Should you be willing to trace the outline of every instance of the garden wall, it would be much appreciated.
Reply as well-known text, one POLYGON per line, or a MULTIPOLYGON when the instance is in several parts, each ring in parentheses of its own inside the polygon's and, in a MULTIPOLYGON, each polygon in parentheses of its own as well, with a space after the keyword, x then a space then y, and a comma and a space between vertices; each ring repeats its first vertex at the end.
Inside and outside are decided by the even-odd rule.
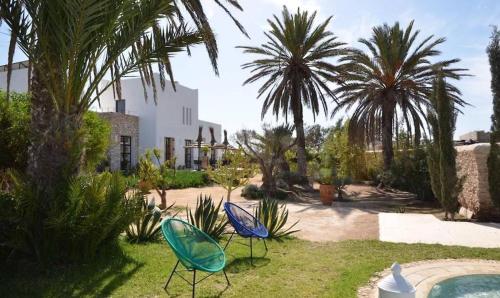
POLYGON ((457 153, 457 162, 458 176, 464 179, 463 189, 459 195, 459 202, 462 207, 460 213, 469 218, 475 218, 479 220, 489 220, 500 219, 500 209, 494 207, 489 194, 488 175, 487 160, 490 149, 490 144, 485 143, 476 144, 456 147, 457 153))

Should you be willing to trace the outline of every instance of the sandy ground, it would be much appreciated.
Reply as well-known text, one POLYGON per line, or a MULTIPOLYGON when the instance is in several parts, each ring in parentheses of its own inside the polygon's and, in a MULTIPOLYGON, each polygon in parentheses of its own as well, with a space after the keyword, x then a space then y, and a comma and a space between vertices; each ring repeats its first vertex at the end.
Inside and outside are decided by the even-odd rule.
MULTIPOLYGON (((432 206, 421 206, 422 202, 415 199, 412 194, 398 191, 384 191, 365 184, 348 185, 346 192, 346 201, 335 201, 330 207, 322 205, 317 191, 303 193, 298 200, 286 202, 289 213, 288 226, 298 221, 294 228, 300 231, 294 235, 300 238, 311 241, 338 241, 354 239, 379 239, 383 241, 413 243, 438 243, 446 245, 460 245, 476 247, 500 247, 500 224, 461 222, 445 222, 440 220, 434 215, 438 209, 432 206)), ((196 204, 197 197, 201 194, 210 195, 217 202, 226 197, 226 191, 221 187, 217 186, 177 190, 169 190, 167 196, 167 204, 175 203, 176 209, 182 211, 178 214, 182 217, 186 206, 193 208, 196 204)), ((247 200, 241 196, 241 188, 237 188, 231 195, 231 201, 250 211, 258 204, 258 200, 247 200)), ((260 184, 261 176, 255 176, 250 183, 260 184)), ((159 195, 151 194, 159 204, 159 195)))
MULTIPOLYGON (((324 206, 319 202, 319 197, 316 195, 311 197, 306 197, 302 202, 287 202, 287 207, 289 211, 289 225, 299 221, 294 228, 300 231, 294 235, 300 238, 312 241, 338 241, 352 239, 378 239, 378 217, 376 212, 357 208, 337 206, 333 207, 329 206, 324 206)), ((213 199, 217 202, 221 199, 226 197, 226 192, 222 187, 216 186, 210 186, 199 188, 191 188, 179 190, 169 190, 167 194, 167 203, 170 204, 174 202, 177 209, 181 210, 187 206, 193 208, 196 204, 197 197, 201 194, 211 195, 213 199)), ((258 204, 258 200, 247 200, 241 196, 241 187, 232 192, 230 201, 238 204, 247 210, 251 210, 258 204)), ((256 184, 260 184, 261 176, 257 176, 252 179, 251 183, 256 184)), ((158 195, 154 193, 149 196, 156 198, 155 199, 158 204, 160 200, 158 195)))

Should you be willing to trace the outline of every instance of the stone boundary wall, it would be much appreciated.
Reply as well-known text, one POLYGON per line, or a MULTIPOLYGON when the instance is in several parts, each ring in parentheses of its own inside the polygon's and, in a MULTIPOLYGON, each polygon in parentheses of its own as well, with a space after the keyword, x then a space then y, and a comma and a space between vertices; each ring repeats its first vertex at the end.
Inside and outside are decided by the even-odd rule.
POLYGON ((457 164, 458 178, 463 177, 464 181, 463 188, 458 197, 461 208, 460 213, 468 218, 473 218, 486 221, 489 220, 500 219, 500 209, 494 206, 489 193, 487 160, 490 149, 490 144, 486 143, 478 143, 478 144, 459 146, 456 147, 457 153, 457 164))

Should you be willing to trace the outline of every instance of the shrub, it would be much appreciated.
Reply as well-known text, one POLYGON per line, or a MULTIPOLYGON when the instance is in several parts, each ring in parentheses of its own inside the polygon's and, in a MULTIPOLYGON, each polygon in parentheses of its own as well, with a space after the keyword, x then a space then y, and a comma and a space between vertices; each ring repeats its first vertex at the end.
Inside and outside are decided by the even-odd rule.
POLYGON ((42 201, 35 195, 30 184, 16 177, 15 182, 16 188, 13 194, 14 199, 11 216, 15 219, 13 228, 7 237, 7 244, 13 256, 17 256, 27 254, 36 258, 39 262, 46 263, 56 262, 63 263, 93 258, 100 249, 116 241, 120 235, 126 228, 139 214, 141 206, 141 198, 134 194, 128 194, 123 177, 118 173, 113 174, 104 173, 97 175, 85 175, 72 178, 67 190, 61 189, 61 193, 45 200, 51 204, 42 208, 42 201))
MULTIPOLYGON (((11 93, 8 104, 4 92, 0 90, 0 132, 0 169, 10 168, 15 169, 21 172, 25 169, 28 158, 28 148, 30 144, 29 138, 30 134, 30 98, 28 94, 24 93, 11 93)), ((90 111, 84 113, 82 129, 83 148, 85 148, 85 167, 93 170, 99 163, 105 159, 109 143, 111 129, 109 124, 103 119, 99 117, 97 113, 90 111)))
POLYGON ((208 166, 207 173, 212 180, 224 188, 227 192, 226 200, 230 201, 232 191, 237 187, 246 185, 249 181, 249 178, 253 176, 255 171, 255 166, 251 163, 249 158, 245 154, 241 148, 237 151, 229 151, 224 154, 224 158, 225 164, 221 159, 217 163, 217 167, 214 169, 208 166))
POLYGON ((174 176, 169 173, 170 185, 170 189, 181 189, 193 187, 201 187, 210 184, 210 180, 208 175, 204 172, 195 171, 187 170, 178 170, 174 176))
POLYGON ((296 172, 282 172, 277 175, 277 179, 283 181, 290 187, 294 185, 305 185, 309 183, 308 177, 300 174, 296 172))
POLYGON ((299 230, 292 230, 294 226, 298 223, 298 221, 293 224, 287 228, 284 227, 288 220, 288 211, 286 208, 285 204, 279 204, 277 200, 272 199, 268 198, 264 198, 263 200, 259 201, 258 207, 254 211, 254 215, 267 229, 269 233, 269 238, 278 240, 282 238, 298 231, 299 230))
POLYGON ((221 199, 218 205, 216 207, 215 205, 211 197, 212 196, 204 196, 200 195, 197 200, 197 203, 194 214, 192 212, 187 206, 186 210, 188 215, 188 222, 195 226, 213 238, 213 239, 218 240, 221 238, 228 221, 225 215, 219 216, 220 208, 223 200, 221 199))
POLYGON ((21 170, 26 167, 27 153, 29 142, 28 136, 30 129, 30 122, 29 99, 27 94, 12 93, 8 103, 4 92, 0 90, 0 169, 13 168, 21 170))
POLYGON ((418 199, 427 200, 431 200, 435 199, 432 190, 427 159, 427 152, 420 148, 414 148, 416 149, 396 151, 394 160, 391 166, 391 170, 380 175, 380 179, 384 184, 397 189, 410 192, 416 194, 418 199))
POLYGON ((248 184, 250 185, 246 185, 242 190, 241 196, 246 198, 249 199, 260 199, 264 197, 264 193, 257 185, 253 184, 248 184))
POLYGON ((159 238, 161 226, 160 223, 162 219, 162 211, 164 212, 172 208, 174 204, 170 205, 164 210, 162 210, 156 206, 155 207, 154 198, 147 203, 147 198, 143 196, 142 203, 141 215, 137 217, 135 221, 128 226, 125 232, 126 232, 127 240, 135 243, 156 241, 159 238))

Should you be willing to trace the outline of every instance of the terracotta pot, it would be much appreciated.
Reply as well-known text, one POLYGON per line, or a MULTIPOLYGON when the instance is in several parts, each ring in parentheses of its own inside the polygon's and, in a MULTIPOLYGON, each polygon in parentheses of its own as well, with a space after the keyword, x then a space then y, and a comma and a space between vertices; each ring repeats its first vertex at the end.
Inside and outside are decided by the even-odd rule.
POLYGON ((323 205, 331 205, 334 199, 335 189, 333 185, 320 184, 320 199, 323 205))

